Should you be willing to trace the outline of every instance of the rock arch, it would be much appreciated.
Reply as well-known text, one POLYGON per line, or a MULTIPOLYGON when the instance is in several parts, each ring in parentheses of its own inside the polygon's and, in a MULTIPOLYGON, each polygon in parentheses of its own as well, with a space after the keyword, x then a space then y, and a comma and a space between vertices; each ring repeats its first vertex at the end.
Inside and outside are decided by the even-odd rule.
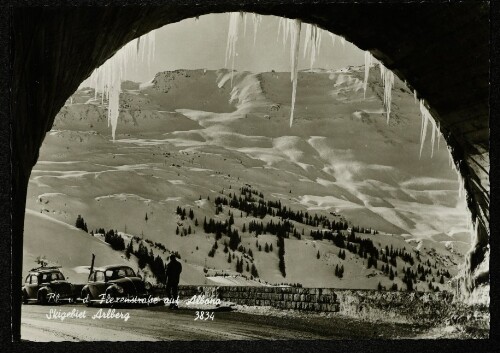
MULTIPOLYGON (((23 221, 28 180, 46 132, 50 130, 55 116, 69 96, 77 89, 78 85, 122 46, 136 37, 167 24, 208 13, 242 11, 300 19, 342 36, 364 50, 370 50, 373 55, 402 79, 408 82, 428 104, 431 112, 438 122, 459 171, 464 179, 468 206, 474 220, 478 221, 477 240, 467 260, 469 274, 465 283, 468 292, 488 282, 489 236, 489 8, 488 2, 383 4, 379 3, 326 3, 293 5, 287 1, 279 3, 264 3, 236 2, 225 0, 187 4, 178 0, 171 0, 169 4, 159 7, 124 6, 118 7, 13 8, 12 13, 12 181, 12 223, 13 291, 21 287, 23 221)), ((19 339, 20 321, 20 300, 14 298, 13 313, 14 338, 19 339)))

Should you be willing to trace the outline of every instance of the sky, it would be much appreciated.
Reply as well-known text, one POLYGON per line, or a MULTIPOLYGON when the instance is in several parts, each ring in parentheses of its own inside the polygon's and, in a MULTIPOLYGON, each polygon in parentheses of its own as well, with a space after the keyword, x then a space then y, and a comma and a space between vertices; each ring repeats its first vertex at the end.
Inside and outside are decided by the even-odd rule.
MULTIPOLYGON (((226 67, 225 58, 229 20, 229 13, 202 15, 198 20, 194 18, 187 19, 177 23, 169 24, 156 30, 156 52, 150 67, 144 66, 133 72, 127 73, 126 79, 138 82, 149 81, 157 72, 180 69, 220 69, 226 67)), ((254 46, 253 23, 249 15, 247 22, 246 34, 244 37, 243 22, 240 22, 239 38, 236 47, 235 69, 239 71, 264 72, 273 70, 290 72, 290 41, 284 48, 281 37, 277 40, 279 18, 274 16, 262 16, 262 21, 258 29, 256 41, 254 46)), ((313 68, 338 69, 352 65, 364 65, 364 52, 346 40, 343 46, 338 36, 334 47, 331 37, 324 31, 319 53, 313 68)), ((304 58, 303 53, 305 31, 303 26, 301 34, 299 69, 306 69, 310 67, 309 58, 304 58)))

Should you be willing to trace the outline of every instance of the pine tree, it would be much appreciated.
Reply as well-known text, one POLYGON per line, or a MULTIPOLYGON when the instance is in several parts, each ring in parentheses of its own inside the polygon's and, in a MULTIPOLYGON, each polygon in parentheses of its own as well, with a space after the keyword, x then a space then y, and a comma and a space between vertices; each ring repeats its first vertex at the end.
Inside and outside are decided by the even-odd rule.
POLYGON ((88 229, 86 223, 84 221, 83 217, 80 215, 78 215, 75 223, 75 227, 80 229, 88 233, 88 229))
POLYGON ((317 259, 320 259, 320 253, 318 249, 317 256, 316 254, 317 259))
POLYGON ((230 263, 231 263, 231 254, 228 254, 228 257, 227 262, 230 263))
POLYGON ((148 216, 146 211, 145 218, 146 223, 148 220, 148 216))
POLYGON ((253 277, 257 277, 259 276, 255 264, 252 264, 251 270, 251 274, 253 277))
POLYGON ((176 230, 176 235, 179 235, 179 229, 177 225, 176 230))
POLYGON ((266 241, 265 248, 264 249, 267 254, 269 251, 269 246, 267 242, 266 241))
POLYGON ((197 228, 199 224, 198 223, 198 219, 195 219, 195 222, 194 224, 197 228))
POLYGON ((131 253, 133 253, 133 246, 132 241, 130 241, 127 246, 125 254, 127 259, 131 259, 130 258, 131 253))

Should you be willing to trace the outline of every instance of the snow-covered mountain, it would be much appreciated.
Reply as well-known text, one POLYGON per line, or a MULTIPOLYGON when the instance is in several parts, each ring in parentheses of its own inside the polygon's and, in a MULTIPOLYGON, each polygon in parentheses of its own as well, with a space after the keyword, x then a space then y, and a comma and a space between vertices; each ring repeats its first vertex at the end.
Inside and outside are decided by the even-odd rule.
MULTIPOLYGON (((95 96, 92 89, 79 89, 57 115, 52 131, 47 134, 29 184, 25 233, 25 271, 37 255, 47 255, 70 269, 84 264, 94 240, 73 240, 81 232, 83 239, 91 239, 80 230, 67 230, 60 223, 74 225, 78 214, 83 216, 90 230, 103 227, 164 244, 170 250, 179 252, 185 262, 184 283, 257 283, 233 278, 213 276, 216 272, 235 274, 236 261, 228 262, 229 254, 223 251, 227 236, 222 236, 213 257, 209 256, 216 235, 203 232, 203 219, 225 222, 231 212, 245 251, 235 251, 235 259, 244 259, 243 275, 251 276, 245 265, 255 264, 262 282, 350 288, 376 288, 379 282, 388 289, 395 282, 402 289, 403 269, 427 266, 433 272, 417 282, 417 288, 428 291, 428 281, 435 278, 434 286, 441 286, 437 272, 445 269, 453 275, 469 246, 464 201, 459 199, 457 176, 449 164, 449 157, 443 140, 431 159, 431 146, 426 144, 420 159, 420 112, 409 89, 397 79, 393 90, 391 118, 388 125, 383 107, 383 88, 378 69, 372 69, 365 98, 363 87, 364 67, 351 67, 335 72, 320 70, 299 73, 294 125, 289 127, 291 95, 290 73, 259 73, 199 70, 182 70, 158 73, 151 81, 143 84, 124 82, 120 99, 121 108, 115 142, 107 123, 107 102, 95 96), (269 214, 262 218, 253 216, 227 204, 220 213, 215 203, 216 198, 242 197, 241 188, 250 188, 265 202, 279 202, 287 209, 346 223, 352 227, 378 230, 378 234, 354 234, 364 239, 370 239, 383 256, 386 246, 406 251, 416 260, 413 265, 399 259, 393 269, 399 273, 393 281, 379 269, 388 264, 379 260, 376 268, 367 266, 368 259, 348 250, 345 259, 339 258, 339 247, 330 240, 313 240, 310 231, 325 230, 323 226, 292 222, 302 239, 292 236, 285 239, 286 278, 280 273, 277 235, 248 233, 250 221, 279 223, 283 218, 269 214), (194 218, 181 220, 176 207, 194 211, 194 218), (273 252, 259 251, 257 244, 274 244, 273 252), (335 277, 335 266, 344 266, 343 278, 335 277), (193 232, 185 237, 175 233, 189 227, 193 232)), ((101 261, 129 261, 100 241, 110 255, 99 255, 101 261)), ((167 254, 151 246, 153 251, 166 258, 167 254)))

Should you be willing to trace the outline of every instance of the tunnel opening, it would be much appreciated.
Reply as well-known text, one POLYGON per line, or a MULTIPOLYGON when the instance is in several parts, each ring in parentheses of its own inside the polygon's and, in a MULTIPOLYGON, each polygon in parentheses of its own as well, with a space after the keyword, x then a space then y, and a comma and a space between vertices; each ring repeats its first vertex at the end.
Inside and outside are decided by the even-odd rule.
MULTIPOLYGON (((478 213, 477 200, 474 196, 476 195, 474 191, 468 193, 468 198, 469 208, 471 211, 473 219, 479 217, 480 221, 477 237, 480 244, 476 248, 481 251, 472 252, 470 256, 470 262, 471 268, 477 268, 483 261, 485 257, 485 246, 487 249, 489 229, 483 219, 488 219, 488 208, 483 205, 478 213), (480 214, 481 210, 485 214, 480 214)), ((456 148, 452 150, 453 157, 457 162, 458 168, 462 175, 470 176, 470 170, 467 164, 467 159, 462 149, 456 148)), ((469 290, 478 285, 488 276, 482 273, 474 279, 473 278, 473 283, 467 283, 469 290)), ((446 124, 442 124, 445 130, 445 134, 444 136, 449 145, 453 145, 453 140, 455 137, 450 133, 446 136, 446 124)), ((470 190, 472 182, 469 179, 465 178, 465 189, 470 190)), ((109 56, 112 50, 105 50, 106 54, 103 56, 109 56)), ((38 156, 38 151, 35 149, 36 156, 34 160, 36 160, 38 156)), ((50 124, 45 126, 48 131, 49 130, 50 124)), ((425 92, 425 88, 422 88, 421 92, 425 92)), ((52 110, 49 115, 53 113, 56 110, 52 110)), ((125 39, 122 43, 128 42, 125 39)), ((90 72, 89 68, 86 72, 90 72)), ((410 80, 409 84, 413 84, 410 80)), ((374 50, 376 55, 377 50, 374 50)), ((58 99, 60 102, 60 97, 58 99)))

